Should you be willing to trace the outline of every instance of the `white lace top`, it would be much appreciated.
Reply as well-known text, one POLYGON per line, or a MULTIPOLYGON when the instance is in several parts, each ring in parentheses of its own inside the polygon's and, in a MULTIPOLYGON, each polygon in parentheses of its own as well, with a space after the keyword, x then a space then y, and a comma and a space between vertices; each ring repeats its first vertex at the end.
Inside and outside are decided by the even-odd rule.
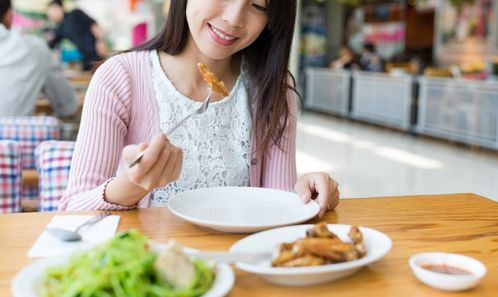
MULTIPOLYGON (((246 89, 244 83, 244 75, 242 71, 234 87, 228 96, 219 101, 210 103, 207 111, 202 114, 193 116, 188 120, 171 135, 168 135, 170 142, 182 148, 184 155, 183 166, 179 179, 162 188, 157 188, 152 192, 151 203, 152 207, 166 206, 168 200, 177 193, 196 188, 220 186, 249 186, 249 170, 251 138, 251 122, 246 89)), ((160 124, 161 130, 165 132, 183 118, 199 108, 202 103, 193 100, 179 93, 161 68, 157 51, 150 51, 152 79, 155 93, 159 108, 160 124)))

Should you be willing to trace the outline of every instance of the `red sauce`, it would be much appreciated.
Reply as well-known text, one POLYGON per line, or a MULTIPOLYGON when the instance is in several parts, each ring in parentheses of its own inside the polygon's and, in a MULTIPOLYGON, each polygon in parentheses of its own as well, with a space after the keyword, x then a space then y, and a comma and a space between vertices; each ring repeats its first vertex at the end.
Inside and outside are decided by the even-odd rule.
POLYGON ((452 275, 469 275, 472 273, 468 271, 457 267, 451 266, 444 264, 422 264, 421 267, 428 270, 439 273, 447 274, 452 275))

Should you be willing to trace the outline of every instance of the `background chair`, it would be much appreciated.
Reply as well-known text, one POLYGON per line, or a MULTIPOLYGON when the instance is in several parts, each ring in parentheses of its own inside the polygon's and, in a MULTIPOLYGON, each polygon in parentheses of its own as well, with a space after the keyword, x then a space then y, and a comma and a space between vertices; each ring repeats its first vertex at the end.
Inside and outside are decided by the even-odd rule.
POLYGON ((56 211, 58 208, 58 203, 67 186, 69 173, 74 149, 75 142, 69 141, 44 141, 36 148, 36 156, 37 168, 39 179, 39 191, 40 211, 56 211))
POLYGON ((6 213, 21 212, 21 191, 22 167, 21 150, 19 145, 17 142, 8 140, 0 140, 0 213, 6 213))
MULTIPOLYGON (((0 117, 0 139, 5 140, 10 140, 15 141, 19 144, 22 156, 22 170, 35 170, 35 148, 43 141, 47 140, 60 139, 60 128, 58 119, 53 117, 43 116, 27 116, 25 117, 0 117)), ((34 200, 37 198, 38 190, 36 184, 31 185, 26 181, 21 194, 24 200, 34 200)))

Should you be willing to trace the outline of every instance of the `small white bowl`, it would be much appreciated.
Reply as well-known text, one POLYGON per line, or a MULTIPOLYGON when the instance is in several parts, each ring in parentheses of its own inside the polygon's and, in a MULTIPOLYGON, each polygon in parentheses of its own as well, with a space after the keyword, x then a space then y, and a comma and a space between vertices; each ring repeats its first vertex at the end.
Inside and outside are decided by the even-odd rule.
POLYGON ((431 252, 413 255, 409 260, 409 264, 413 272, 418 279, 427 285, 438 289, 450 291, 458 291, 470 289, 477 285, 486 273, 486 267, 479 261, 470 257, 458 254, 439 252, 431 252), (429 265, 446 265, 462 269, 468 271, 470 274, 458 275, 446 274, 432 271, 422 267, 424 265, 429 265))

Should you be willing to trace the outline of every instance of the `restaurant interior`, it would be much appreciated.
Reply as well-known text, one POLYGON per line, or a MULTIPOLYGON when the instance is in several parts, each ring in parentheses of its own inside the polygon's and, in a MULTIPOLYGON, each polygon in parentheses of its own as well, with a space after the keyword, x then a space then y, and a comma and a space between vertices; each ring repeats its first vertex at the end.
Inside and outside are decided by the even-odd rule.
MULTIPOLYGON (((496 296, 498 289, 498 47, 498 1, 486 0, 63 0, 0 0, 0 106, 0 296, 185 296, 401 296, 496 296), (288 119, 263 122, 279 110, 272 110, 258 121, 250 109, 251 87, 238 81, 248 78, 247 51, 243 51, 238 74, 233 81, 201 67, 195 97, 181 90, 182 69, 179 80, 164 69, 169 53, 166 45, 150 42, 184 29, 171 26, 179 19, 186 25, 189 41, 195 39, 197 19, 208 15, 208 38, 219 47, 228 48, 257 26, 246 20, 276 17, 275 8, 296 14, 287 68, 294 79, 297 96, 288 96, 288 119), (282 135, 282 145, 269 144, 264 151, 251 150, 259 127, 286 128, 284 133, 266 136, 282 135), (147 173, 156 177, 153 185, 142 179, 140 198, 129 200, 136 192, 121 180, 139 180, 146 165, 165 168, 147 173), (125 64, 135 52, 146 52, 147 74, 125 64), (152 83, 137 86, 128 76, 146 74, 152 83), (230 34, 213 26, 240 20, 230 34), (171 150, 157 153, 156 162, 148 155, 158 143, 171 150), (190 109, 160 104, 170 96, 190 109), (104 131, 116 114, 119 120, 114 130, 104 131), (146 103, 123 102, 128 91, 132 99, 146 103), (167 138, 158 140, 155 130, 167 138), (198 85, 207 82, 208 92, 198 85), (88 151, 91 141, 96 148, 88 151)), ((271 25, 261 26, 262 34, 271 31, 271 25)), ((269 67, 258 74, 275 71, 269 67)))

